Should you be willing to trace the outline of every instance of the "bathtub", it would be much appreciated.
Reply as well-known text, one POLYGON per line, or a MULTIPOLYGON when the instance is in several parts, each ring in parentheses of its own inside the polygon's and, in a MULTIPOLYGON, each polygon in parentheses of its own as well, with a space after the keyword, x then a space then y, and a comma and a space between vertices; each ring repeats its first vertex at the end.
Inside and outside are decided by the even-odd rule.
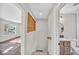
POLYGON ((79 55, 79 47, 72 47, 73 55, 79 55))

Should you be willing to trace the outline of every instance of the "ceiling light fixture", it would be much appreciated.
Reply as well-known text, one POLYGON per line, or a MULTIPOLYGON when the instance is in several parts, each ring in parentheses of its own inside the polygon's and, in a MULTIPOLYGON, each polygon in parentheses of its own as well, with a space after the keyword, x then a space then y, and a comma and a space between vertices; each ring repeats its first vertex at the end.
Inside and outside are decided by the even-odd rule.
POLYGON ((43 15, 42 11, 41 13, 40 11, 40 15, 43 15))

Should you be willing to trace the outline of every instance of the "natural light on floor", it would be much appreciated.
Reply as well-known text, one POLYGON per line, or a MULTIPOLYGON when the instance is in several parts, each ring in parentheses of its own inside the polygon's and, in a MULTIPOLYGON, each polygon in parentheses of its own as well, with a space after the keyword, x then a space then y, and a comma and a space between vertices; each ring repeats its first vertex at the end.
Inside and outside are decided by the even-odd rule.
POLYGON ((6 53, 15 47, 9 47, 9 48, 3 51, 2 53, 6 53))

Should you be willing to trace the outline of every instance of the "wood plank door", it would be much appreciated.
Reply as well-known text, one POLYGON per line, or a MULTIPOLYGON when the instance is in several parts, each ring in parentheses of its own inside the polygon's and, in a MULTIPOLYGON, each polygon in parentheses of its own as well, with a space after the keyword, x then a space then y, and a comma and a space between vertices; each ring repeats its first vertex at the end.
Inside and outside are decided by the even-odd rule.
POLYGON ((27 25, 28 23, 27 28, 27 32, 31 32, 36 30, 36 22, 33 17, 32 17, 30 13, 28 13, 28 19, 27 23, 28 21, 27 25))

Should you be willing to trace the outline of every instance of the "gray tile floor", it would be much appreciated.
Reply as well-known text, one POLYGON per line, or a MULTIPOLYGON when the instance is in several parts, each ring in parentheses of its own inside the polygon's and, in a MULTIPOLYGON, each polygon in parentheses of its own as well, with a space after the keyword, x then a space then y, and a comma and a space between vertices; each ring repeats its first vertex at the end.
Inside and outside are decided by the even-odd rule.
POLYGON ((4 43, 0 44, 0 55, 21 55, 21 44, 20 46, 21 42, 21 39, 17 39, 4 43))

